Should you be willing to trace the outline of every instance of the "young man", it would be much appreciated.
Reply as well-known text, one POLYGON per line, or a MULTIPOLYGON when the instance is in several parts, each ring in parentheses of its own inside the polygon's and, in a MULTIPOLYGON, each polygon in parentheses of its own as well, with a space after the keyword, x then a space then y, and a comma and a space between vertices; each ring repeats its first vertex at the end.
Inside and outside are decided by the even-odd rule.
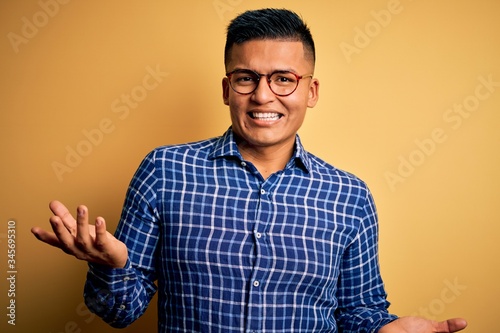
POLYGON ((314 107, 318 99, 319 81, 314 77, 315 55, 314 43, 308 28, 296 14, 286 10, 265 9, 243 13, 228 26, 225 55, 226 75, 222 82, 224 104, 229 106, 232 126, 220 137, 195 143, 157 148, 144 159, 130 184, 119 225, 114 237, 108 233, 103 218, 97 218, 95 226, 89 225, 87 207, 78 207, 76 221, 60 202, 52 202, 50 206, 54 214, 50 221, 55 234, 34 227, 33 233, 41 240, 90 263, 85 294, 88 307, 116 328, 127 326, 143 313, 155 292, 159 293, 159 332, 410 332, 415 333, 454 332, 465 328, 465 321, 456 319, 438 323, 415 317, 398 318, 387 312, 388 304, 379 270, 377 245, 378 231, 376 211, 370 192, 361 180, 328 164, 304 150, 297 133, 304 119, 307 108, 314 107))

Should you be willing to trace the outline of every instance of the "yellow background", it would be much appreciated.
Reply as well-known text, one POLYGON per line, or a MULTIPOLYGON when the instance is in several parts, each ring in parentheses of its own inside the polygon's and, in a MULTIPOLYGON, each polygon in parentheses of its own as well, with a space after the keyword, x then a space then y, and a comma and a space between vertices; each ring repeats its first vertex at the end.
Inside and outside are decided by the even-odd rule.
MULTIPOLYGON (((29 232, 34 224, 49 228, 48 201, 59 198, 73 209, 80 203, 88 205, 92 216, 103 215, 112 229, 116 227, 128 182, 144 155, 156 146, 197 140, 219 135, 229 127, 228 109, 222 104, 221 85, 225 28, 230 19, 244 10, 265 7, 286 7, 300 13, 310 25, 317 45, 317 66, 315 76, 321 81, 319 104, 308 115, 300 133, 306 148, 328 161, 365 179, 374 194, 380 217, 380 244, 381 266, 394 314, 426 314, 437 320, 461 315, 470 321, 468 332, 497 332, 500 264, 499 152, 500 124, 500 2, 496 0, 462 0, 270 1, 250 0, 136 1, 1 0, 0 5, 0 251, 1 276, 7 276, 7 222, 13 218, 17 224, 16 326, 7 325, 7 278, 0 279, 0 332, 111 332, 115 331, 82 308, 82 291, 87 265, 37 241, 29 232), (150 70, 162 72, 155 89, 141 87, 150 70), (67 149, 79 149, 85 156, 67 165, 67 149), (135 96, 137 103, 127 109, 121 99, 126 95, 135 96), (101 130, 91 145, 85 134, 101 130), (54 165, 66 165, 63 173, 54 171, 54 165), (494 82, 486 88, 480 78, 494 82)), ((122 332, 152 332, 156 330, 156 305, 151 305, 144 317, 122 332)))

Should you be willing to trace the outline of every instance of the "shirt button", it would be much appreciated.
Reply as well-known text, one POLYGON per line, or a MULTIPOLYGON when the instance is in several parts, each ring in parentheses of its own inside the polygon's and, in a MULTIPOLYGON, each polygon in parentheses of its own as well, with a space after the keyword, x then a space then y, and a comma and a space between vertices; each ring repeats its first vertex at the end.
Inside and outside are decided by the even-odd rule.
POLYGON ((258 232, 255 234, 256 238, 260 239, 262 236, 262 234, 258 232))
POLYGON ((120 308, 119 306, 120 310, 125 310, 126 306, 122 304, 121 306, 120 304, 120 308))
POLYGON ((258 287, 260 285, 259 281, 254 281, 253 283, 254 287, 258 287))
POLYGON ((127 282, 128 281, 130 280, 130 277, 124 277, 123 281, 127 282))
POLYGON ((266 194, 266 191, 263 189, 261 189, 260 192, 262 195, 266 194))
POLYGON ((246 162, 242 161, 241 164, 242 167, 246 167, 247 163, 246 165, 246 162))

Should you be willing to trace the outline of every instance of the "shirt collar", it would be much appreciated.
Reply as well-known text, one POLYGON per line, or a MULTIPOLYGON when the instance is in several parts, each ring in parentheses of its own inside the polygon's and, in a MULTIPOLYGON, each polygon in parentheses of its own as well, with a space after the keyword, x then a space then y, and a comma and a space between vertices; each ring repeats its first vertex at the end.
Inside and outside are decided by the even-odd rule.
MULTIPOLYGON (((231 127, 216 141, 212 151, 209 156, 210 159, 214 159, 224 157, 228 157, 235 158, 241 161, 243 160, 236 143, 233 132, 231 127)), ((311 170, 311 163, 310 158, 308 154, 305 150, 298 135, 296 135, 296 139, 294 156, 291 159, 287 164, 285 168, 291 168, 296 167, 300 168, 307 173, 311 170)))

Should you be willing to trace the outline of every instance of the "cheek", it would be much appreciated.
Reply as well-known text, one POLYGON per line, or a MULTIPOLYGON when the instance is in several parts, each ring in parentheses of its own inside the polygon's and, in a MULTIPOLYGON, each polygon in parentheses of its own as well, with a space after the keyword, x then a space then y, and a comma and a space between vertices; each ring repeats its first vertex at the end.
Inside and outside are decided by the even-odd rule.
POLYGON ((242 119, 246 114, 246 106, 247 104, 240 98, 234 98, 234 95, 233 97, 229 97, 228 102, 230 113, 231 119, 234 121, 240 119, 242 119))
POLYGON ((232 94, 230 94, 228 100, 228 104, 232 113, 238 113, 243 112, 246 108, 248 104, 248 98, 244 98, 247 96, 243 96, 232 94))
POLYGON ((290 115, 299 117, 302 116, 307 108, 308 99, 303 96, 299 95, 295 96, 291 95, 293 96, 288 96, 288 99, 286 99, 282 100, 282 102, 283 106, 287 109, 290 114, 290 115))

